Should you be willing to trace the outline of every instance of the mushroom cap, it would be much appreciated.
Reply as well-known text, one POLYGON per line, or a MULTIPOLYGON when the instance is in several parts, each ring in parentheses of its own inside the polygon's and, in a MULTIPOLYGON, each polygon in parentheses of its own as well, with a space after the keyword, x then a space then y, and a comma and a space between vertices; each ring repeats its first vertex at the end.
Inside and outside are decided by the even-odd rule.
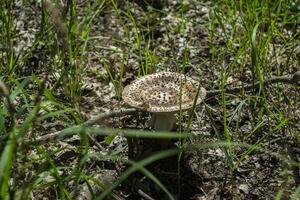
MULTIPOLYGON (((144 76, 134 81, 130 84, 125 87, 122 94, 123 100, 128 104, 133 107, 155 113, 159 113, 176 112, 180 110, 180 88, 182 88, 182 92, 181 109, 186 110, 192 107, 194 103, 194 100, 197 94, 197 90, 199 86, 199 83, 191 78, 186 76, 182 74, 171 72, 161 72, 148 75, 144 76)), ((196 105, 200 104, 206 95, 206 91, 204 88, 200 88, 199 94, 196 103, 196 105)))

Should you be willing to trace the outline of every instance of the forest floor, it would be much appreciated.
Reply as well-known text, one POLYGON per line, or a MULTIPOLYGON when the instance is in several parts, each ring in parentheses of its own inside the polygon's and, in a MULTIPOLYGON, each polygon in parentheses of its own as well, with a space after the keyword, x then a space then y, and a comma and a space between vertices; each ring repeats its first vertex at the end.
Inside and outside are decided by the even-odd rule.
MULTIPOLYGON (((8 28, 1 23, 2 43, 12 45, 1 46, 0 80, 9 88, 9 96, 15 108, 11 109, 3 104, 0 117, 1 137, 5 139, 10 129, 11 112, 18 128, 25 131, 18 143, 11 167, 9 194, 17 199, 102 199, 107 190, 111 199, 170 199, 169 193, 175 199, 298 199, 300 194, 300 85, 280 83, 265 85, 264 80, 274 77, 293 74, 300 70, 300 1, 276 1, 272 3, 268 1, 204 1, 186 0, 182 1, 166 0, 161 4, 154 0, 154 7, 146 6, 140 1, 68 1, 46 2, 14 0, 11 7, 2 8, 2 20, 6 11, 12 15, 11 39, 7 37, 8 28), (49 138, 41 142, 38 138, 81 124, 102 114, 130 107, 121 99, 122 89, 132 81, 144 75, 162 71, 167 71, 183 73, 198 81, 207 91, 221 89, 220 93, 208 98, 194 110, 192 123, 189 128, 188 120, 191 114, 185 111, 180 120, 181 127, 173 132, 188 132, 188 140, 176 144, 187 149, 181 158, 162 158, 141 169, 128 161, 128 138, 123 130, 138 130, 137 135, 154 132, 149 126, 150 113, 138 112, 106 118, 93 124, 99 132, 88 136, 84 130, 76 131, 68 137, 49 138), (259 88, 234 94, 226 93, 224 88, 241 86, 259 82, 259 88), (168 173, 169 167, 180 171, 168 173), (22 126, 30 120, 30 126, 22 126), (110 131, 107 137, 102 132, 110 131), (156 179, 164 185, 159 185, 156 179)), ((0 149, 3 162, 8 143, 2 142, 0 149)), ((138 139, 143 148, 149 148, 148 140, 138 139)), ((1 192, 5 188, 1 177, 1 192)))

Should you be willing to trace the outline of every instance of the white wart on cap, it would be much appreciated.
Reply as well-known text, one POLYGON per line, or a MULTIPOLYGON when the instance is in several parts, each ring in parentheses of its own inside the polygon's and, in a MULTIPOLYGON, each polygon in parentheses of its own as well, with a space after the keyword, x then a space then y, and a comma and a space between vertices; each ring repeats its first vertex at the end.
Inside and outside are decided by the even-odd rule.
MULTIPOLYGON (((194 103, 199 85, 196 81, 191 78, 181 74, 172 72, 161 72, 141 77, 130 84, 124 88, 122 95, 125 102, 131 106, 154 113, 165 113, 176 112, 180 110, 180 88, 182 88, 181 107, 182 110, 186 110, 192 107, 194 103)), ((200 90, 196 104, 197 105, 201 103, 205 97, 207 91, 203 88, 200 88, 200 90)))

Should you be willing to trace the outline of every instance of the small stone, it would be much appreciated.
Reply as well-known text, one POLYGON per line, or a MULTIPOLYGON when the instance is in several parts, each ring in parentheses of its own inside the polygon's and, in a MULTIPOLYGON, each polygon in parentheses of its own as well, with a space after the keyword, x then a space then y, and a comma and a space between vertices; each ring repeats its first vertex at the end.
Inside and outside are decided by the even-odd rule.
POLYGON ((250 193, 249 192, 249 186, 246 184, 243 184, 239 185, 238 189, 246 194, 250 193))
POLYGON ((203 14, 208 14, 210 10, 208 7, 202 7, 200 11, 202 15, 203 14))

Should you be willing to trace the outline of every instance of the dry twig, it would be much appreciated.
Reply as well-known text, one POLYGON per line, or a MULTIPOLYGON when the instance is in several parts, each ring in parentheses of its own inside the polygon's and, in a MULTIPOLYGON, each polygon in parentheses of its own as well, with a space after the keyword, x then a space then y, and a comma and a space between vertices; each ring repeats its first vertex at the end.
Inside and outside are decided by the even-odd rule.
POLYGON ((146 200, 156 200, 150 196, 143 191, 144 190, 139 189, 137 192, 140 196, 146 200))
MULTIPOLYGON (((78 125, 78 127, 83 126, 92 126, 96 124, 101 124, 101 120, 102 121, 108 118, 117 117, 115 116, 129 115, 133 114, 137 112, 137 109, 133 108, 128 108, 130 109, 121 109, 112 111, 102 114, 95 118, 87 121, 81 125, 78 125)), ((267 85, 277 83, 292 84, 299 85, 300 79, 300 71, 299 71, 290 76, 280 76, 265 80, 265 84, 267 85)), ((250 84, 243 86, 228 88, 224 89, 226 93, 239 93, 243 91, 248 91, 256 88, 259 87, 259 82, 258 82, 253 85, 254 84, 250 84)), ((38 137, 34 140, 34 143, 40 143, 55 139, 62 133, 62 131, 58 131, 56 132, 38 137)), ((221 94, 222 90, 211 90, 207 91, 207 97, 210 97, 221 94)), ((90 134, 89 137, 90 139, 95 142, 96 141, 90 134)), ((29 141, 25 141, 29 143, 31 142, 29 141)), ((99 146, 97 145, 99 149, 100 147, 99 146)))
MULTIPOLYGON (((296 71, 292 76, 286 75, 288 76, 281 76, 275 77, 268 79, 265 80, 264 84, 267 85, 273 84, 277 83, 290 84, 300 85, 300 71, 296 71)), ((236 94, 234 93, 239 93, 243 91, 249 91, 255 89, 259 87, 259 82, 257 82, 253 84, 247 84, 243 86, 232 87, 230 88, 225 88, 225 93, 236 94)), ((207 97, 209 97, 221 94, 222 90, 220 89, 216 90, 211 90, 207 91, 207 97)))
MULTIPOLYGON (((133 114, 137 112, 137 110, 133 108, 128 108, 130 109, 121 109, 108 112, 101 114, 95 118, 87 121, 81 125, 76 126, 79 128, 81 126, 92 126, 96 124, 101 124, 101 121, 105 120, 105 119, 114 117, 118 116, 127 115, 133 114)), ((37 143, 39 143, 44 142, 55 139, 63 132, 61 131, 56 131, 56 132, 38 137, 32 142, 37 143)), ((96 144, 98 148, 101 148, 101 144, 100 146, 96 144)), ((90 140, 92 136, 89 135, 90 140)), ((93 142, 96 142, 94 141, 96 140, 92 139, 93 142)), ((30 144, 30 140, 25 142, 29 142, 30 144)))

